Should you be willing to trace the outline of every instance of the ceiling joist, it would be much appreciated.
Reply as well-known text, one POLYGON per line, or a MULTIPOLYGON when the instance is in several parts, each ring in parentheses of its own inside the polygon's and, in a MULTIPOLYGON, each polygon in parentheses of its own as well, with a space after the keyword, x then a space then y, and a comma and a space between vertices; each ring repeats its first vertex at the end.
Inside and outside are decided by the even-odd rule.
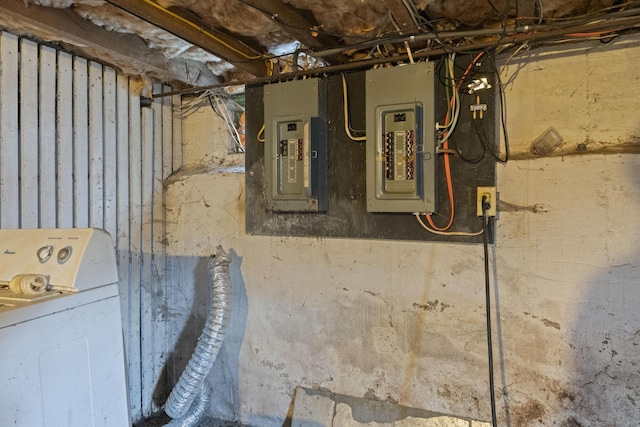
POLYGON ((159 51, 151 50, 142 39, 135 35, 118 33, 101 28, 82 18, 69 8, 59 9, 25 4, 24 0, 1 0, 0 5, 0 27, 18 35, 27 35, 48 42, 61 43, 75 53, 81 54, 87 58, 103 62, 108 58, 109 62, 119 68, 125 73, 132 75, 143 74, 162 81, 175 83, 179 81, 183 85, 212 84, 220 81, 203 64, 193 61, 185 61, 177 59, 168 60, 161 55, 159 51))
MULTIPOLYGON (((282 1, 276 0, 239 0, 243 3, 258 10, 266 15, 274 21, 283 31, 302 43, 305 46, 314 50, 337 46, 341 44, 333 37, 323 33, 319 28, 318 24, 304 16, 300 11, 282 1)), ((348 59, 344 55, 334 55, 323 58, 331 64, 348 62, 348 59)))
POLYGON ((150 0, 106 0, 110 3, 185 40, 227 61, 235 66, 256 76, 267 76, 267 67, 265 62, 262 58, 262 53, 258 52, 225 33, 213 29, 206 30, 150 0))

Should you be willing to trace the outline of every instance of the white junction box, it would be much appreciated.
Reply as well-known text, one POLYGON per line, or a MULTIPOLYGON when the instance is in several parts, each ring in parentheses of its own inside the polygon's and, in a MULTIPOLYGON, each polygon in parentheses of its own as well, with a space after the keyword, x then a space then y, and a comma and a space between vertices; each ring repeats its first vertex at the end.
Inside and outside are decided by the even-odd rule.
POLYGON ((0 402, 0 426, 126 426, 130 424, 118 284, 118 277, 113 241, 107 232, 96 229, 30 229, 26 230, 0 230, 0 402), (16 289, 8 286, 21 278, 36 278, 37 283, 45 283, 46 287, 16 289))
POLYGON ((367 191, 367 212, 436 212, 435 185, 435 91, 433 62, 370 70, 366 72, 366 77, 367 191))

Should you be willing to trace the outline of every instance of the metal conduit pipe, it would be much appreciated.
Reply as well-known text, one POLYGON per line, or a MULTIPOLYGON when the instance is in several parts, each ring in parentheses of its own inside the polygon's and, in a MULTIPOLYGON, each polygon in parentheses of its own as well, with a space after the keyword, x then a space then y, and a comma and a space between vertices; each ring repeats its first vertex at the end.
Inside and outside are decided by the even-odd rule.
POLYGON ((209 309, 206 321, 195 350, 166 403, 164 410, 171 418, 182 418, 186 414, 203 385, 205 379, 211 369, 223 342, 228 324, 232 302, 232 296, 231 281, 229 271, 230 258, 220 245, 216 249, 216 255, 211 257, 208 265, 209 281, 213 284, 209 301, 209 309))

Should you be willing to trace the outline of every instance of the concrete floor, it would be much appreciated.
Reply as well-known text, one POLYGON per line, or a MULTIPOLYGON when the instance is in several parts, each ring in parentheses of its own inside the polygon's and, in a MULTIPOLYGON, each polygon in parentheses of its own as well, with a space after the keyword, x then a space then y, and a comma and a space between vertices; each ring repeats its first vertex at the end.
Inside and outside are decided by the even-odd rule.
MULTIPOLYGON (((237 422, 227 421, 214 418, 204 418, 198 427, 252 427, 237 422)), ((160 427, 165 425, 171 420, 166 414, 162 413, 146 419, 143 421, 135 425, 135 427, 160 427)))

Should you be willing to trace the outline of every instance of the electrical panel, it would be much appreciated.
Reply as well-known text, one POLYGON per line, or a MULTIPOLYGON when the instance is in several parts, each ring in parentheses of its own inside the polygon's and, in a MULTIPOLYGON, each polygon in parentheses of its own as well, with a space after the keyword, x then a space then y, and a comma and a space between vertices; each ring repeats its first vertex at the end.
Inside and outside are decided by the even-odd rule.
POLYGON ((390 68, 380 68, 367 71, 365 84, 366 100, 367 168, 366 167, 367 212, 436 212, 435 179, 435 87, 433 63, 429 62, 390 68))
POLYGON ((323 212, 327 210, 328 199, 327 164, 326 83, 323 79, 314 78, 309 79, 264 85, 264 99, 265 189, 266 209, 278 212, 323 212))

